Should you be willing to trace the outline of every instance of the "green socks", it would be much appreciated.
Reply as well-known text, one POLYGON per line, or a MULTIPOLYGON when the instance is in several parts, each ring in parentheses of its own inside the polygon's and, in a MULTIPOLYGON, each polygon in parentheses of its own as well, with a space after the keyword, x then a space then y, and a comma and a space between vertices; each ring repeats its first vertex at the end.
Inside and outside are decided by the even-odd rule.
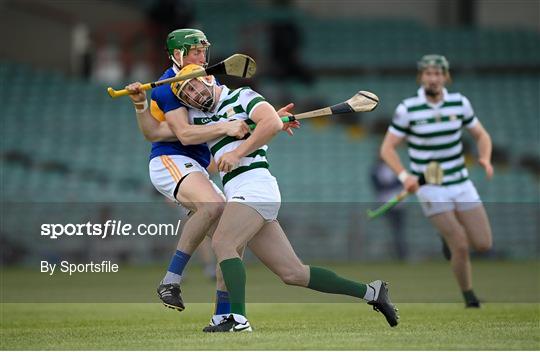
POLYGON ((310 279, 308 284, 308 288, 318 291, 327 293, 340 294, 362 298, 364 297, 367 287, 366 285, 342 278, 332 271, 318 267, 310 266, 310 279))
MULTIPOLYGON (((308 288, 321 292, 346 295, 360 298, 364 298, 367 287, 366 285, 342 278, 332 271, 318 267, 310 266, 310 279, 308 284, 308 288)), ((246 270, 243 263, 240 258, 230 258, 219 263, 221 268, 226 287, 229 293, 229 298, 231 311, 229 312, 246 316, 245 303, 246 270)))
POLYGON ((243 263, 240 258, 233 258, 224 260, 219 263, 223 276, 225 284, 229 293, 230 308, 232 309, 229 312, 246 316, 245 303, 246 270, 243 263))

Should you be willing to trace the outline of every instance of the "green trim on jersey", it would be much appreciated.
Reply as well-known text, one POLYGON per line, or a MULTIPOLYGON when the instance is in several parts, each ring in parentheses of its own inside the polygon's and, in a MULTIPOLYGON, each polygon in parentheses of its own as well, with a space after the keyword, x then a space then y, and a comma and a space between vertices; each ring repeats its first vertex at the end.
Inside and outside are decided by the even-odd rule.
POLYGON ((432 161, 436 162, 441 163, 458 159, 464 156, 462 151, 458 153, 447 157, 437 158, 420 159, 409 156, 410 160, 415 163, 418 164, 427 164, 432 161))
POLYGON ((444 101, 443 106, 442 104, 441 108, 457 106, 463 106, 463 101, 461 100, 457 101, 444 101))
POLYGON ((223 176, 222 181, 223 186, 233 178, 245 172, 255 169, 260 168, 264 168, 268 169, 270 167, 269 166, 268 162, 264 161, 259 161, 261 162, 254 162, 247 166, 243 166, 239 167, 228 173, 227 173, 223 176))
POLYGON ((465 164, 461 164, 459 165, 449 169, 443 170, 444 175, 450 175, 454 173, 462 170, 465 169, 465 164))
MULTIPOLYGON (((193 124, 206 124, 223 123, 223 118, 230 120, 237 119, 250 125, 255 122, 249 118, 249 115, 257 104, 266 100, 261 95, 247 87, 243 87, 235 90, 225 90, 220 97, 221 101, 218 103, 218 107, 214 113, 206 113, 204 117, 194 117, 199 114, 193 113, 190 117, 193 124)), ((266 146, 264 146, 241 158, 241 166, 228 173, 220 173, 223 185, 238 175, 250 170, 260 168, 270 168, 266 157, 267 153, 266 146)), ((235 144, 240 144, 242 140, 246 140, 251 134, 247 134, 241 139, 229 136, 221 136, 208 142, 211 154, 216 158, 226 150, 234 148, 230 144, 234 142, 241 141, 235 144)))
POLYGON ((241 92, 242 91, 248 88, 246 87, 242 87, 244 88, 239 88, 236 92, 236 94, 230 98, 222 102, 216 111, 222 110, 221 109, 225 106, 231 104, 237 101, 241 92))
POLYGON ((246 112, 248 116, 250 115, 251 111, 252 110, 254 106, 260 102, 264 101, 266 100, 262 97, 257 97, 253 99, 248 103, 248 104, 246 108, 246 112))
POLYGON ((474 116, 470 117, 471 118, 465 120, 464 118, 463 122, 463 125, 467 125, 473 121, 475 117, 476 116, 474 116))
POLYGON ((242 106, 239 104, 230 109, 229 110, 227 113, 227 117, 231 117, 237 114, 245 112, 242 106), (233 114, 230 114, 231 110, 233 111, 233 114))
POLYGON ((248 138, 249 134, 240 139, 233 137, 229 136, 225 137, 211 147, 210 150, 211 154, 214 155, 223 147, 226 145, 239 140, 244 140, 248 138))
POLYGON ((257 156, 266 156, 266 150, 262 149, 259 149, 246 156, 247 157, 251 157, 253 158, 257 156))
POLYGON ((461 129, 462 128, 457 128, 457 129, 438 131, 439 132, 423 133, 413 132, 412 130, 408 130, 406 133, 410 135, 418 137, 425 138, 437 137, 442 136, 455 134, 455 133, 460 131, 461 129))
POLYGON ((405 128, 400 126, 393 122, 391 122, 391 126, 398 130, 398 131, 408 134, 410 133, 410 129, 409 128, 405 128))
POLYGON ((453 121, 458 120, 463 120, 465 116, 461 115, 459 115, 455 114, 457 115, 444 116, 427 118, 423 119, 411 120, 410 123, 411 126, 430 124, 434 123, 445 122, 453 121))
MULTIPOLYGON (((429 110, 434 109, 426 103, 422 103, 424 104, 416 105, 407 108, 407 112, 413 112, 425 110, 429 110)), ((464 101, 461 100, 457 101, 444 101, 442 105, 443 106, 441 106, 437 108, 442 108, 458 106, 463 106, 463 102, 464 101)))
POLYGON ((459 179, 453 181, 443 182, 442 186, 447 186, 457 184, 464 182, 468 180, 468 177, 463 177, 459 179))
POLYGON ((407 107, 407 111, 408 113, 417 111, 426 110, 431 110, 432 108, 428 105, 425 102, 424 104, 412 106, 411 107, 407 107))
POLYGON ((193 117, 193 124, 196 125, 203 125, 207 124, 211 122, 218 122, 222 119, 227 119, 239 113, 243 113, 245 111, 244 110, 241 105, 236 105, 228 110, 225 114, 211 116, 199 117, 193 117))
POLYGON ((407 138, 409 163, 411 170, 416 170, 415 174, 420 175, 419 170, 423 170, 429 162, 434 161, 442 163, 444 176, 442 185, 456 184, 468 180, 468 174, 465 163, 462 140, 462 129, 474 122, 475 117, 470 117, 474 113, 466 98, 459 93, 450 93, 445 90, 442 100, 437 105, 433 105, 428 101, 424 91, 421 87, 414 96, 404 99, 398 107, 390 129, 397 133, 403 133, 407 138))
POLYGON ((461 142, 461 137, 456 140, 448 143, 443 144, 425 145, 420 145, 409 142, 408 143, 409 148, 411 148, 419 150, 426 150, 430 151, 435 150, 441 150, 450 148, 460 144, 461 142))

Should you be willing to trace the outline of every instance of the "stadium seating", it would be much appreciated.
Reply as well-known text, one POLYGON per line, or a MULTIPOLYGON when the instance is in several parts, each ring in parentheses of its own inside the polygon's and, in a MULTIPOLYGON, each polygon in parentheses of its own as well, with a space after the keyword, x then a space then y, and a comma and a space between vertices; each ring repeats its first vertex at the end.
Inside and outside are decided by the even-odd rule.
POLYGON ((304 62, 314 68, 344 67, 355 68, 359 66, 364 68, 383 67, 408 67, 426 53, 435 52, 449 55, 452 65, 466 68, 479 66, 502 67, 512 65, 536 66, 540 60, 540 38, 538 33, 520 30, 506 31, 471 28, 458 29, 454 28, 430 28, 413 21, 376 19, 369 20, 318 18, 295 9, 277 8, 246 1, 236 6, 234 11, 230 11, 227 3, 211 1, 197 2, 197 13, 205 14, 198 19, 202 27, 212 40, 214 46, 212 50, 223 56, 231 52, 232 48, 240 49, 255 48, 266 54, 268 42, 263 24, 279 21, 287 20, 296 24, 303 34, 300 45, 303 49, 304 62))
MULTIPOLYGON (((0 62, 0 95, 5 103, 2 119, 2 200, 10 202, 161 202, 162 197, 156 196, 149 181, 147 169, 149 146, 137 129, 131 105, 124 100, 111 101, 102 85, 74 80, 57 73, 38 70, 19 64, 0 62)), ((389 119, 400 100, 414 94, 417 88, 414 78, 408 75, 353 75, 348 77, 332 76, 317 80, 312 87, 293 82, 275 82, 268 78, 258 81, 260 92, 271 101, 290 100, 320 107, 345 100, 361 89, 376 92, 381 102, 376 111, 351 119, 353 125, 369 133, 350 134, 351 124, 308 121, 292 138, 281 133, 272 143, 269 158, 272 173, 278 178, 286 211, 282 213, 282 222, 287 225, 293 243, 298 243, 303 255, 329 259, 346 256, 351 237, 367 232, 373 234, 360 251, 363 258, 376 258, 390 240, 383 220, 367 224, 363 214, 375 199, 369 179, 369 169, 377 155, 381 137, 368 132, 377 121, 389 119), (305 227, 294 226, 298 219, 313 232, 306 238, 305 227), (323 249, 313 238, 324 241, 323 249)), ((370 23, 336 22, 330 26, 327 21, 298 22, 302 29, 309 25, 310 31, 306 31, 304 57, 311 67, 319 67, 329 62, 345 67, 354 65, 408 67, 422 54, 433 51, 446 53, 454 65, 532 65, 540 61, 539 36, 534 33, 439 29, 430 31, 415 23, 382 21, 370 23), (349 50, 341 50, 343 43, 350 43, 349 50), (334 41, 338 33, 344 37, 334 41)), ((482 170, 477 166, 470 168, 471 176, 487 204, 493 205, 492 214, 515 214, 493 218, 494 227, 509 232, 525 213, 534 217, 534 206, 540 202, 538 179, 516 166, 518 158, 524 153, 537 153, 540 149, 539 122, 540 77, 536 74, 511 74, 486 75, 464 74, 454 76, 455 83, 448 89, 460 91, 470 98, 477 115, 491 134, 495 144, 507 150, 510 156, 509 168, 498 168, 493 182, 484 182, 482 170), (504 208, 509 204, 523 204, 524 210, 517 206, 504 208)), ((248 21, 214 21, 212 16, 219 16, 219 8, 212 8, 208 16, 201 19, 210 36, 215 37, 213 50, 217 55, 229 53, 245 44, 240 36, 228 34, 226 42, 218 36, 240 31, 249 21, 249 11, 235 15, 248 21)), ((416 207, 406 228, 423 234, 408 240, 421 253, 438 241, 416 207)), ((530 227, 508 239, 500 238, 519 249, 507 255, 534 255, 530 237, 538 228, 530 227)), ((226 6, 219 2, 197 2, 197 6, 226 6)))

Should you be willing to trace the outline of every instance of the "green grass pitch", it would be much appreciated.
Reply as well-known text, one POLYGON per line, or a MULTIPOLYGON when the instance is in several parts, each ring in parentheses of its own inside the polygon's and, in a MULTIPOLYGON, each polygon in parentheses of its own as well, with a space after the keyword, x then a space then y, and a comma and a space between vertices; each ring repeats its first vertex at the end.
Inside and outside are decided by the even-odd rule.
MULTIPOLYGON (((343 300, 298 288, 284 286, 265 269, 257 265, 248 267, 248 298, 259 302, 248 304, 248 313, 255 330, 252 334, 205 334, 200 331, 208 323, 213 304, 203 302, 212 295, 212 283, 202 277, 198 268, 192 266, 184 286, 187 309, 182 313, 167 309, 158 303, 1 303, 1 349, 126 350, 194 350, 325 349, 336 350, 423 349, 434 350, 443 349, 540 350, 540 318, 538 262, 509 263, 503 262, 478 262, 474 264, 477 292, 486 302, 480 310, 464 309, 447 263, 435 262, 404 265, 395 263, 375 264, 337 264, 331 266, 338 272, 357 279, 383 276, 391 283, 391 294, 400 309, 401 323, 397 328, 389 328, 383 317, 364 303, 347 299, 343 300), (418 296, 430 303, 419 303, 418 296)), ((123 278, 133 284, 125 289, 142 293, 129 298, 143 302, 157 302, 154 291, 155 282, 161 275, 161 268, 131 268, 125 270, 123 278)), ((2 272, 2 288, 3 302, 11 301, 23 286, 14 286, 18 277, 33 278, 22 269, 9 269, 2 272)), ((32 292, 41 297, 68 289, 84 279, 72 278, 69 285, 56 281, 56 291, 51 287, 32 292)), ((83 286, 90 296, 97 297, 107 291, 104 286, 95 285, 83 286)), ((107 276, 93 275, 105 281, 107 276)), ((67 299, 59 297, 58 302, 67 299)))

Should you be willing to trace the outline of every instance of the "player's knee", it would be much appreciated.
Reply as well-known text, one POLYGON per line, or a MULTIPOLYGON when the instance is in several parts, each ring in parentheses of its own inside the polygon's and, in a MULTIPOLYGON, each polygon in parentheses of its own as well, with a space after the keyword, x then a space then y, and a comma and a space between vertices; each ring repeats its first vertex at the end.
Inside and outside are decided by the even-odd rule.
POLYGON ((223 241, 218 238, 220 237, 215 235, 217 234, 215 232, 211 242, 212 251, 213 250, 217 255, 217 252, 221 250, 224 246, 226 241, 223 241))
POLYGON ((232 244, 230 240, 228 240, 221 238, 224 236, 219 236, 219 234, 215 233, 212 239, 211 245, 214 252, 217 257, 220 258, 229 253, 232 252, 234 253, 235 249, 233 244, 232 244))
POLYGON ((209 222, 213 222, 219 219, 223 211, 225 204, 224 202, 208 202, 203 204, 199 207, 197 211, 201 212, 201 216, 202 216, 209 222))
POLYGON ((469 254, 469 246, 466 240, 464 240, 452 246, 450 249, 453 257, 459 258, 468 256, 469 254))
POLYGON ((305 269, 303 265, 298 265, 300 266, 288 267, 279 273, 280 278, 284 283, 288 285, 301 286, 305 286, 308 280, 307 274, 305 269))
POLYGON ((476 243, 475 249, 476 251, 481 252, 485 252, 489 251, 492 247, 492 242, 489 238, 489 240, 483 241, 477 244, 476 243))
POLYGON ((209 211, 211 217, 214 221, 218 220, 221 216, 224 210, 225 204, 225 202, 221 201, 217 202, 208 203, 210 204, 209 211))

